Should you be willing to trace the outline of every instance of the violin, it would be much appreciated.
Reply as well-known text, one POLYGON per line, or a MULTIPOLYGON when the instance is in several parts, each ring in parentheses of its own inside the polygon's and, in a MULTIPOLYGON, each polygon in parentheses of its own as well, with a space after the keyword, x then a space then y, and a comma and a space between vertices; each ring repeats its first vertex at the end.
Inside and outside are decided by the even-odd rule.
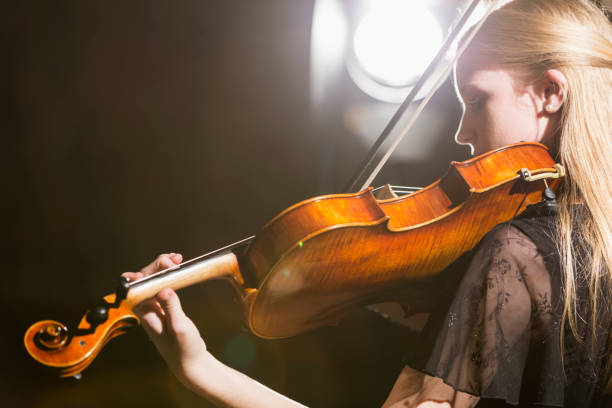
POLYGON ((154 296, 164 287, 179 289, 213 279, 223 279, 230 283, 252 333, 262 338, 285 338, 325 325, 335 325, 353 308, 394 300, 410 301, 412 296, 421 296, 419 283, 432 278, 465 252, 473 248, 494 225, 510 220, 531 205, 540 202, 545 189, 557 190, 564 169, 552 159, 545 146, 537 143, 518 143, 499 148, 463 162, 452 162, 444 176, 425 188, 399 197, 380 200, 374 197, 371 187, 356 193, 328 195, 311 198, 287 208, 270 221, 254 236, 134 282, 122 280, 114 293, 105 296, 100 304, 87 311, 76 328, 69 328, 57 321, 46 320, 35 323, 26 331, 24 339, 26 350, 39 363, 61 377, 77 375, 93 361, 107 342, 140 322, 132 309, 139 303, 154 296), (245 276, 252 277, 256 284, 252 287, 245 286, 245 276))

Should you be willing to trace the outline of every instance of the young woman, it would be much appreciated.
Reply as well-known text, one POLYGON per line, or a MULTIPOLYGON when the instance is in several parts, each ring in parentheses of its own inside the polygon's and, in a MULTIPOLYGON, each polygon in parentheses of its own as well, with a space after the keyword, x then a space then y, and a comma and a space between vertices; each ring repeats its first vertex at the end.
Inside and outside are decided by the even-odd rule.
MULTIPOLYGON (((450 302, 437 305, 423 334, 424 346, 409 357, 384 406, 391 407, 453 406, 458 407, 520 405, 583 407, 610 404, 606 396, 612 389, 609 345, 612 251, 612 147, 612 27, 600 9, 586 0, 515 0, 492 14, 458 63, 455 73, 458 94, 465 107, 456 141, 471 146, 475 155, 516 141, 543 142, 568 172, 559 195, 558 211, 546 214, 536 211, 493 229, 472 253, 462 274, 440 274, 450 302), (460 276, 458 283, 445 275, 460 276)), ((165 288, 152 300, 140 306, 141 323, 176 376, 191 389, 221 406, 252 407, 301 406, 219 362, 210 354, 192 321, 183 313, 176 293, 165 288)), ((164 254, 140 272, 125 275, 134 280, 182 261, 179 254, 164 254)))

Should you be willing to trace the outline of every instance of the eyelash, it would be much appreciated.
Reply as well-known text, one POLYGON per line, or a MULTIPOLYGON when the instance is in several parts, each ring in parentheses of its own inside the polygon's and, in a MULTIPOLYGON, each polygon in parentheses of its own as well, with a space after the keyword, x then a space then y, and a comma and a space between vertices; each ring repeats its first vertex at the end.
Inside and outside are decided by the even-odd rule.
POLYGON ((464 103, 466 107, 476 107, 481 105, 484 99, 482 96, 479 96, 469 100, 464 100, 464 103))

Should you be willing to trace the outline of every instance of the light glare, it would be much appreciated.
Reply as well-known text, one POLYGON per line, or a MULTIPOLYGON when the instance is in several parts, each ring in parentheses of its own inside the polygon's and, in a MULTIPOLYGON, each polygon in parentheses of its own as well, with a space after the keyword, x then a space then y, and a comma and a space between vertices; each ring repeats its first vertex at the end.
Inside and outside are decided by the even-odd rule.
POLYGON ((377 80, 391 86, 406 86, 413 82, 424 70, 435 54, 442 41, 442 31, 438 23, 428 10, 418 4, 395 0, 376 1, 359 23, 354 35, 353 44, 355 55, 359 63, 368 74, 377 80))
POLYGON ((340 71, 346 46, 347 28, 346 20, 339 0, 318 0, 315 4, 313 14, 313 21, 311 41, 311 95, 313 101, 317 107, 324 98, 325 93, 340 71))

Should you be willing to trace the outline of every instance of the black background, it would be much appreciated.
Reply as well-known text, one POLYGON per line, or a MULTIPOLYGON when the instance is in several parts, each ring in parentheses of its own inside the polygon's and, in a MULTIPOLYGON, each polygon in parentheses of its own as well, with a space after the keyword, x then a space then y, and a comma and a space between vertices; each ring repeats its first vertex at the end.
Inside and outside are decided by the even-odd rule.
MULTIPOLYGON (((78 381, 54 379, 39 371, 23 350, 22 337, 28 326, 39 319, 55 319, 72 325, 101 296, 111 291, 115 277, 125 270, 137 270, 163 252, 177 251, 189 258, 255 233, 264 223, 287 206, 308 197, 340 190, 366 153, 367 146, 361 146, 339 126, 317 126, 309 105, 309 52, 313 1, 260 0, 256 1, 221 0, 215 1, 132 1, 128 2, 36 1, 2 3, 2 21, 2 195, 3 245, 1 303, 4 314, 1 342, 4 360, 0 382, 0 406, 46 407, 209 406, 174 379, 140 328, 111 342, 78 381), (322 153, 333 145, 333 158, 322 153)), ((402 366, 401 355, 414 339, 414 333, 396 327, 364 310, 357 311, 337 328, 325 328, 287 340, 260 340, 243 329, 238 309, 225 285, 212 283, 180 292, 185 309, 198 325, 213 355, 279 391, 312 406, 377 406, 383 402, 402 366)), ((450 133, 435 155, 414 163, 391 163, 387 174, 399 175, 392 183, 425 185, 439 177, 451 158, 465 159, 466 150, 453 147, 450 133)), ((457 117, 457 107, 447 115, 457 117)))

